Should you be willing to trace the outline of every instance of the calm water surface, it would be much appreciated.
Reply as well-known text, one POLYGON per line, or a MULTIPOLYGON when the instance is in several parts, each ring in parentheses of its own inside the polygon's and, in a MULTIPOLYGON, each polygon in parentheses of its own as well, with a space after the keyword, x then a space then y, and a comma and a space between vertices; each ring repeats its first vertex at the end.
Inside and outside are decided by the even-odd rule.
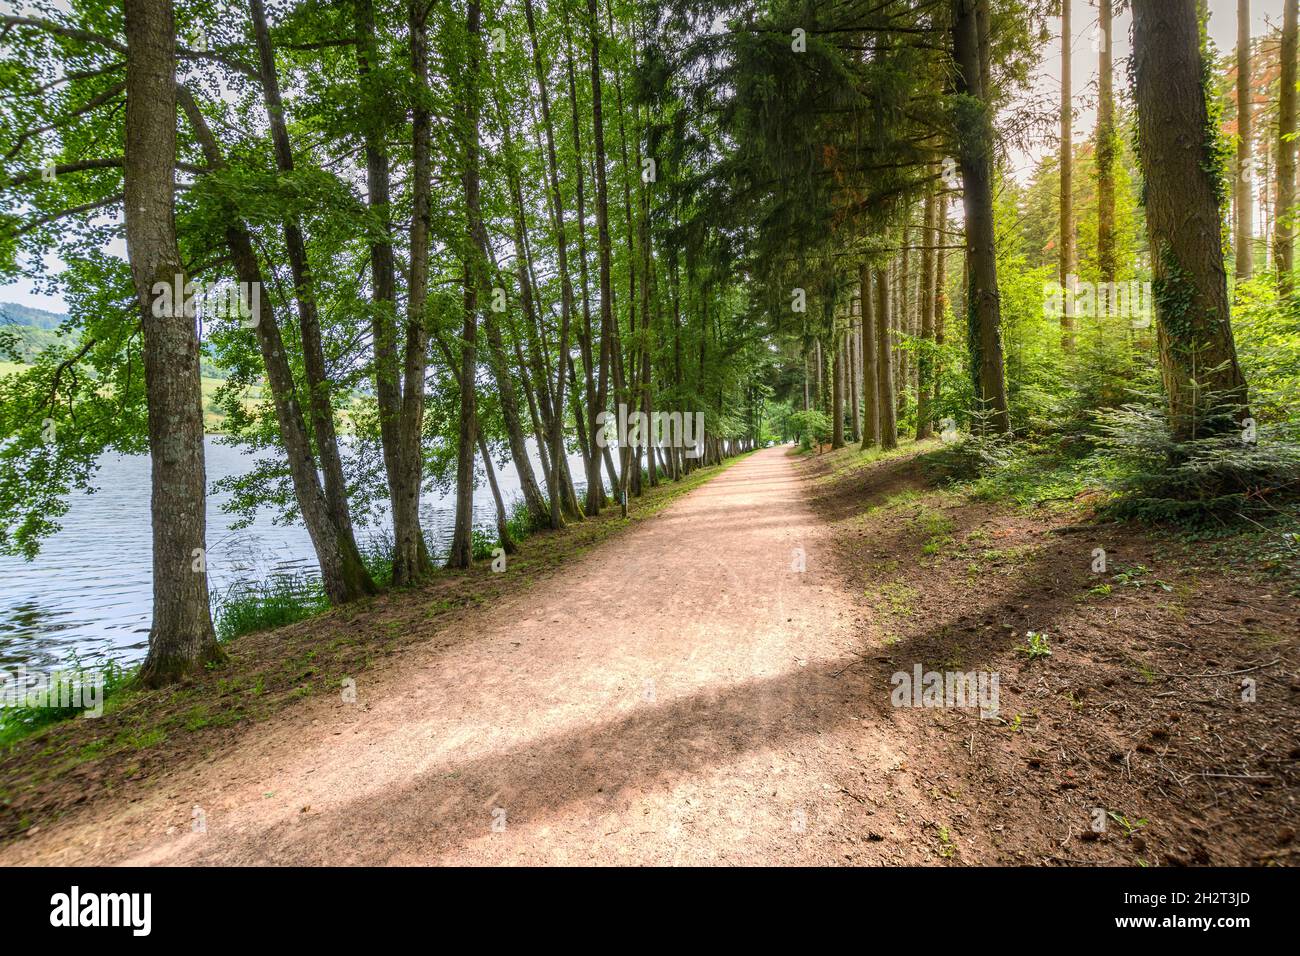
MULTIPOLYGON (((46 670, 65 663, 75 654, 85 663, 106 655, 126 662, 140 659, 146 651, 151 609, 150 466, 148 456, 111 456, 104 459, 96 480, 97 493, 73 495, 60 531, 43 542, 40 554, 31 562, 0 554, 0 670, 22 663, 46 670)), ((232 532, 233 517, 220 509, 227 496, 209 496, 207 541, 210 590, 216 602, 226 590, 243 582, 285 574, 318 573, 309 536, 301 524, 275 525, 269 512, 259 514, 251 527, 232 532)), ((420 516, 434 554, 446 554, 454 524, 454 496, 425 496, 420 516)), ((207 484, 251 470, 252 460, 243 450, 206 439, 207 484)), ((485 478, 474 494, 475 524, 495 531, 495 506, 485 478)), ((519 482, 512 464, 496 472, 506 503, 518 496, 519 482)), ((357 528, 359 543, 388 529, 386 515, 378 527, 357 528)), ((575 480, 583 473, 580 457, 569 461, 575 480)), ((534 468, 541 471, 533 448, 534 468)))

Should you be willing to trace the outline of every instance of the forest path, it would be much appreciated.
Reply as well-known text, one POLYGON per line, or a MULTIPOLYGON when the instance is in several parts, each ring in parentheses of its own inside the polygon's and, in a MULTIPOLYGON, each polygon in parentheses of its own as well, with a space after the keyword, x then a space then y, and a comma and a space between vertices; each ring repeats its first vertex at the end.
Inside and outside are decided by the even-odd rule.
POLYGON ((923 799, 895 774, 902 762, 888 723, 864 715, 856 651, 864 645, 859 612, 833 575, 827 529, 815 515, 787 447, 752 454, 648 520, 592 548, 545 583, 468 614, 435 644, 418 644, 358 679, 356 703, 314 698, 270 720, 241 744, 167 776, 145 799, 114 809, 113 802, 32 842, 44 862, 283 864, 813 863, 882 861, 903 848, 881 842, 903 816, 877 814, 876 806, 901 811, 923 799), (201 810, 206 832, 194 832, 195 807, 201 810), (797 572, 799 548, 807 571, 797 572))

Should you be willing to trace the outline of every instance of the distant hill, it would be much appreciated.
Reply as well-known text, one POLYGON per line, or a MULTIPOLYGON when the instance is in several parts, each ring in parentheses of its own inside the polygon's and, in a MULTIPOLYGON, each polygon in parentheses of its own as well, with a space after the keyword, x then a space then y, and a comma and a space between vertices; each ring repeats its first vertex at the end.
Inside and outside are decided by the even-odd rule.
MULTIPOLYGON (((0 330, 7 328, 17 333, 19 356, 23 362, 31 362, 40 351, 60 341, 57 331, 69 318, 68 314, 57 313, 13 303, 0 303, 0 330)), ((224 381, 227 373, 206 359, 201 359, 201 376, 224 381)))
POLYGON ((0 325, 13 325, 26 326, 46 330, 54 330, 69 319, 69 315, 47 311, 13 303, 0 303, 0 325))

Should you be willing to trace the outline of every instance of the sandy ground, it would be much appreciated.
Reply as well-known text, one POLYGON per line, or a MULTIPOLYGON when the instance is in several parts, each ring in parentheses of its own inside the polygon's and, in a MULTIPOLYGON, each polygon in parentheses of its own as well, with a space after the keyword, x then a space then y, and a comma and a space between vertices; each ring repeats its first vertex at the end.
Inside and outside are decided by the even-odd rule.
POLYGON ((826 526, 816 518, 786 448, 756 453, 634 529, 604 542, 540 586, 469 614, 454 625, 459 639, 412 647, 358 681, 355 704, 338 696, 314 698, 271 719, 235 749, 216 750, 192 766, 177 767, 134 802, 104 801, 0 851, 0 862, 164 864, 588 864, 917 862, 905 834, 920 802, 889 724, 862 713, 863 676, 851 668, 864 637, 860 610, 834 581, 826 526))

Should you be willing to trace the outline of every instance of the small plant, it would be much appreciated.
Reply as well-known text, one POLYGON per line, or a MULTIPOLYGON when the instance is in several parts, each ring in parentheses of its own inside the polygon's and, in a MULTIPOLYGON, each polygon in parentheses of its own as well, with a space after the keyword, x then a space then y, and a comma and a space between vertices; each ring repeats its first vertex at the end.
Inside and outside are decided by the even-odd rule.
POLYGON ((538 521, 522 499, 517 499, 511 503, 507 520, 507 530, 512 540, 519 542, 538 530, 538 521))
POLYGON ((954 443, 922 456, 920 460, 927 478, 936 484, 945 485, 972 481, 1003 467, 1011 460, 1011 441, 1007 436, 989 432, 985 434, 972 433, 954 443))
POLYGON ((1106 814, 1123 829, 1126 838, 1130 838, 1140 829, 1146 826, 1149 821, 1144 818, 1134 821, 1129 821, 1125 815, 1109 809, 1106 814))
MULTIPOLYGON (((92 666, 84 665, 74 653, 70 664, 51 675, 52 685, 49 690, 56 697, 72 698, 72 689, 78 686, 85 686, 96 677, 102 678, 102 705, 131 684, 136 675, 137 667, 125 667, 112 658, 92 666)), ((0 708, 0 746, 11 743, 47 725, 78 716, 84 712, 83 707, 27 706, 25 702, 14 706, 0 708)))
POLYGON ((471 536, 471 547, 474 560, 487 560, 492 558, 494 552, 499 545, 498 536, 478 527, 472 529, 471 536))
POLYGON ((955 845, 952 840, 948 827, 940 825, 938 829, 940 844, 939 853, 941 857, 947 859, 952 857, 955 852, 955 845))
POLYGON ((216 602, 215 622, 218 639, 224 641, 253 632, 271 629, 299 621, 326 610, 328 603, 318 578, 300 574, 278 574, 269 578, 232 585, 216 602))
POLYGON ((1157 587, 1167 592, 1172 592, 1172 586, 1159 579, 1147 580, 1147 576, 1152 573, 1150 569, 1142 565, 1137 565, 1120 571, 1113 576, 1112 580, 1121 586, 1126 586, 1140 589, 1146 585, 1157 587))
POLYGON ((1094 595, 1103 597, 1108 596, 1112 593, 1112 586, 1107 583, 1101 583, 1089 589, 1089 593, 1094 595))
POLYGON ((1021 653, 1026 654, 1029 660, 1051 656, 1052 652, 1050 648, 1048 634, 1030 630, 1026 636, 1027 642, 1025 646, 1016 649, 1021 653))

